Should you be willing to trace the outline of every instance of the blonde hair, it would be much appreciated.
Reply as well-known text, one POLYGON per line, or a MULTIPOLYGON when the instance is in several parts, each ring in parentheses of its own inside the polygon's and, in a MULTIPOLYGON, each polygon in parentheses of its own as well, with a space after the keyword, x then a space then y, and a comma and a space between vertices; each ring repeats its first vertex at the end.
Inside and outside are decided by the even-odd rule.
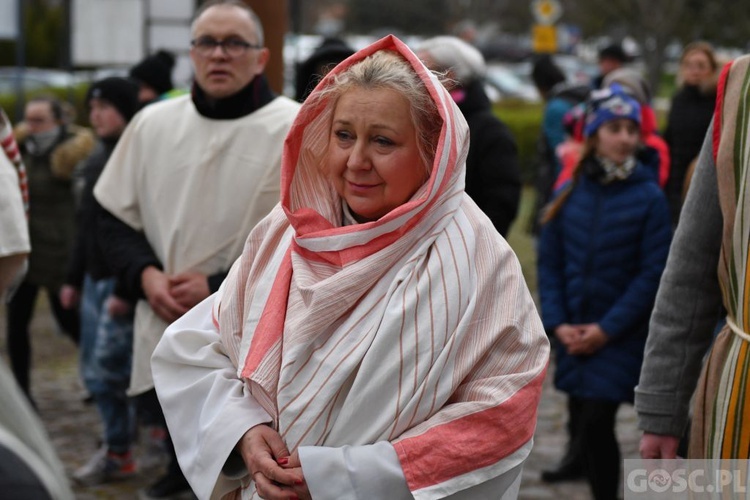
POLYGON ((409 102, 410 114, 417 133, 417 142, 420 155, 428 174, 431 170, 443 121, 435 104, 425 85, 407 60, 395 51, 389 50, 381 50, 354 64, 342 72, 333 76, 333 83, 308 97, 315 102, 328 99, 328 109, 334 109, 341 95, 352 88, 373 89, 390 89, 399 93, 409 102))

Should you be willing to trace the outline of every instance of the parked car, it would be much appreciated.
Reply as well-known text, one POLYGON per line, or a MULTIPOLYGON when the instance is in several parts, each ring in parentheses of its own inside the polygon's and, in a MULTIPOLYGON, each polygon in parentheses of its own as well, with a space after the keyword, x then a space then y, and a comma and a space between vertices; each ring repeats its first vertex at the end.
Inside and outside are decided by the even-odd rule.
POLYGON ((496 102, 501 100, 512 99, 527 102, 538 102, 541 98, 536 88, 528 75, 518 72, 514 65, 510 65, 493 63, 488 65, 485 80, 485 89, 491 101, 496 102))
POLYGON ((10 94, 15 93, 17 81, 20 75, 23 90, 28 91, 40 91, 64 88, 71 88, 82 82, 77 76, 71 73, 59 70, 32 68, 26 68, 22 70, 17 67, 0 67, 0 94, 10 94))
POLYGON ((0 67, 0 104, 14 123, 19 121, 23 107, 23 103, 32 97, 47 94, 57 96, 58 98, 71 104, 71 114, 78 122, 85 122, 87 113, 83 100, 88 84, 88 80, 69 72, 51 69, 27 68, 22 70, 16 67, 0 67), (17 86, 19 77, 21 81, 22 95, 20 101, 17 90, 17 86))

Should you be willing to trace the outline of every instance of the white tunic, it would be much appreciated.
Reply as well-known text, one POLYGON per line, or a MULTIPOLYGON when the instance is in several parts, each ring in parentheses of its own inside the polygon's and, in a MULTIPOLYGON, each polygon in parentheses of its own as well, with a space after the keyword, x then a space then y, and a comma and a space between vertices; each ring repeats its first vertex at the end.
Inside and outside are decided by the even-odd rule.
MULTIPOLYGON (((211 275, 228 269, 241 252, 245 237, 255 225, 279 201, 280 165, 283 140, 300 105, 281 96, 247 116, 231 120, 208 119, 198 114, 189 94, 148 106, 133 119, 119 141, 94 190, 95 197, 104 208, 136 230, 143 231, 166 273, 193 271, 211 275)), ((139 394, 154 388, 149 359, 167 324, 155 314, 144 299, 136 307, 133 369, 130 394, 139 394)))

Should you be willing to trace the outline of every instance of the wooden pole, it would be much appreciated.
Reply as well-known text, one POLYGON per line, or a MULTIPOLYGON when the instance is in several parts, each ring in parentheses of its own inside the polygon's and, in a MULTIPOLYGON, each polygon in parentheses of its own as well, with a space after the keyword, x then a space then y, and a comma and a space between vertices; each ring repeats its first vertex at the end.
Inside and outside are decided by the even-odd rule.
POLYGON ((287 30, 287 0, 270 1, 266 0, 244 0, 255 12, 260 18, 264 28, 265 44, 271 53, 265 72, 272 89, 278 93, 282 94, 284 83, 284 67, 283 58, 284 36, 287 30))

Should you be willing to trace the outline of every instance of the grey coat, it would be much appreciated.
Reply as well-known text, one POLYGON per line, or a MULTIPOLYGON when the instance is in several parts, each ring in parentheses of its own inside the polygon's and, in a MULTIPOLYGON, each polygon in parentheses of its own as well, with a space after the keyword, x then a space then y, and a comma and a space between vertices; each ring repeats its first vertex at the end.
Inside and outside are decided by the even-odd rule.
POLYGON ((639 428, 650 433, 677 436, 683 435, 689 416, 689 405, 701 371, 703 358, 711 345, 722 302, 717 270, 722 239, 722 215, 719 203, 716 167, 712 153, 712 125, 706 135, 670 251, 666 268, 662 276, 650 325, 639 383, 635 390, 635 406, 637 411, 639 428))

